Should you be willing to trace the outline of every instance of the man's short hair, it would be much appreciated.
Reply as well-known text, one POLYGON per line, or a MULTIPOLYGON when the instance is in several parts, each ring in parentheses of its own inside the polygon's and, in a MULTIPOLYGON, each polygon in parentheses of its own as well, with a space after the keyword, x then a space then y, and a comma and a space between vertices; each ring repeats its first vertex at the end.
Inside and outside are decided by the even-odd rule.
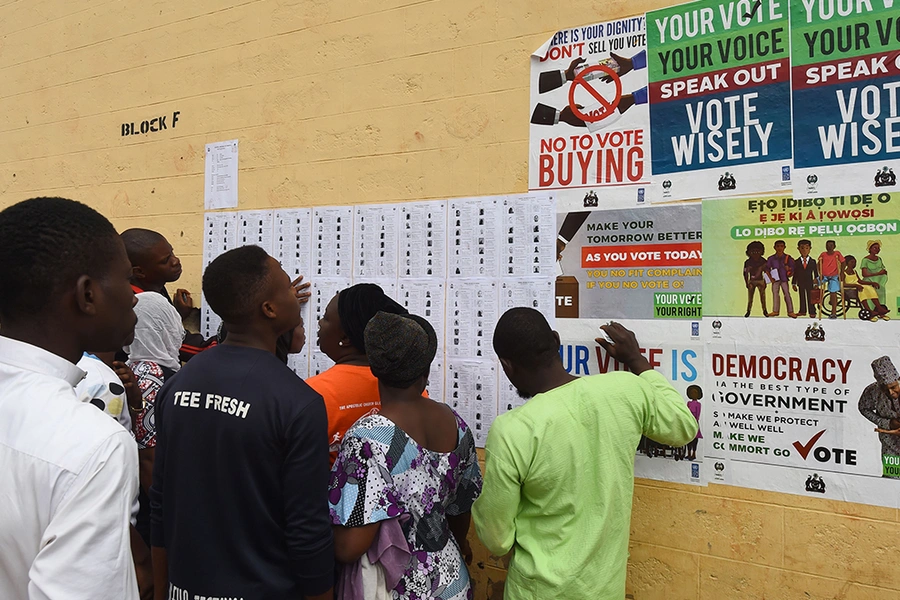
POLYGON ((147 254, 156 244, 165 239, 162 235, 155 231, 141 228, 133 228, 125 231, 121 234, 129 259, 133 266, 138 266, 146 258, 147 254))
POLYGON ((119 236, 110 221, 93 209, 76 201, 55 197, 38 197, 20 202, 0 212, 0 320, 41 314, 59 293, 83 275, 99 278, 105 277, 120 247, 119 236))
POLYGON ((227 251, 212 261, 203 274, 202 287, 205 298, 211 309, 227 323, 239 323, 248 319, 262 302, 266 292, 266 287, 270 274, 268 266, 269 255, 260 246, 248 245, 227 251))
POLYGON ((527 307, 517 307, 509 310, 501 316, 494 331, 493 346, 498 357, 509 360, 516 365, 528 368, 538 368, 548 366, 559 359, 559 345, 548 322, 540 311, 527 307))

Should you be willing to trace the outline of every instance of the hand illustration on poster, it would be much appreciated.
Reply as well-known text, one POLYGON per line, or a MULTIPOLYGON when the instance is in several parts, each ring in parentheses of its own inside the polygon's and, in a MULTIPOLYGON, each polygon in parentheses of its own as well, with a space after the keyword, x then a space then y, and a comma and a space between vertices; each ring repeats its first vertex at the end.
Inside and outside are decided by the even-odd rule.
POLYGON ((787 2, 776 0, 754 5, 749 1, 705 0, 648 12, 648 58, 652 160, 654 201, 769 192, 791 186, 790 52, 787 2))
POLYGON ((649 184, 648 103, 645 18, 641 16, 560 31, 532 55, 529 188, 533 190, 596 187, 603 187, 607 196, 634 201, 640 189, 649 184))
POLYGON ((823 198, 770 197, 703 200, 704 251, 717 259, 704 265, 706 280, 704 313, 710 316, 722 316, 857 319, 868 321, 889 321, 898 309, 899 281, 890 275, 897 261, 894 249, 900 246, 900 207, 896 194, 881 193, 823 198))
POLYGON ((561 271, 557 278, 556 317, 561 318, 695 319, 702 317, 701 277, 702 245, 700 229, 701 207, 699 203, 683 205, 659 206, 630 209, 560 213, 557 217, 559 232, 556 251, 561 271))

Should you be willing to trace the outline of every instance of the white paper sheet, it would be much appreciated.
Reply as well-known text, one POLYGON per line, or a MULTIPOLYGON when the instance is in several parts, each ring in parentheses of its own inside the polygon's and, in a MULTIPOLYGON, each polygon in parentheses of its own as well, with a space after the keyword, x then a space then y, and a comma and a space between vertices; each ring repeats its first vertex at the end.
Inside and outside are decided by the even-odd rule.
POLYGON ((312 246, 313 250, 311 277, 341 277, 348 278, 352 277, 353 249, 353 206, 341 206, 339 207, 318 207, 313 210, 312 246))
POLYGON ((396 279, 398 272, 398 256, 400 209, 399 205, 363 205, 354 207, 353 254, 353 273, 354 281, 360 282, 378 279, 396 279))
POLYGON ((206 210, 212 210, 234 208, 238 207, 238 139, 206 144, 204 205, 206 210))
POLYGON ((431 201, 425 202, 408 203, 401 206, 400 232, 401 250, 399 276, 411 278, 435 278, 443 280, 446 276, 447 268, 447 201, 431 201))

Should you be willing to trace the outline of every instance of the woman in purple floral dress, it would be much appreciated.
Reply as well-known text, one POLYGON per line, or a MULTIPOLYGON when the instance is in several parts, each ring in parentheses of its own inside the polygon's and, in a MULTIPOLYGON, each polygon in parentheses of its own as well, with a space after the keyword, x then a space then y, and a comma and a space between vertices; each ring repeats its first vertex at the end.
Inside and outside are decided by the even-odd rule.
POLYGON ((473 597, 463 553, 471 557, 465 537, 469 524, 471 507, 481 490, 481 476, 471 431, 450 407, 421 396, 437 344, 433 328, 422 317, 378 313, 366 327, 365 340, 372 372, 378 377, 382 406, 381 414, 363 417, 348 431, 332 471, 329 493, 337 559, 348 564, 358 559, 371 545, 383 520, 401 517, 401 526, 411 553, 410 562, 393 592, 393 598, 407 600, 465 600, 473 597))

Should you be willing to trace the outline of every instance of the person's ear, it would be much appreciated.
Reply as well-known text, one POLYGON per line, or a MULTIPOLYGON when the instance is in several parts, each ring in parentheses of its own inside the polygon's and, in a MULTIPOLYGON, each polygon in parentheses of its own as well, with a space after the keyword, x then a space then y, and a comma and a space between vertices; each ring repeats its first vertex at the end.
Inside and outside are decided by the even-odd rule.
POLYGON ((82 275, 77 280, 75 286, 75 301, 79 311, 85 315, 96 316, 98 311, 96 306, 98 289, 97 281, 86 275, 82 275))
POLYGON ((143 268, 139 266, 132 266, 132 278, 135 280, 140 280, 145 278, 145 274, 143 268))
POLYGON ((557 331, 552 331, 553 336, 556 341, 557 347, 561 346, 561 342, 560 337, 557 331))
POLYGON ((277 318, 277 311, 273 303, 269 301, 264 301, 261 306, 261 311, 264 317, 269 319, 273 319, 277 318))
POLYGON ((512 376, 515 372, 515 366, 509 359, 500 357, 499 361, 504 372, 511 381, 512 376))

